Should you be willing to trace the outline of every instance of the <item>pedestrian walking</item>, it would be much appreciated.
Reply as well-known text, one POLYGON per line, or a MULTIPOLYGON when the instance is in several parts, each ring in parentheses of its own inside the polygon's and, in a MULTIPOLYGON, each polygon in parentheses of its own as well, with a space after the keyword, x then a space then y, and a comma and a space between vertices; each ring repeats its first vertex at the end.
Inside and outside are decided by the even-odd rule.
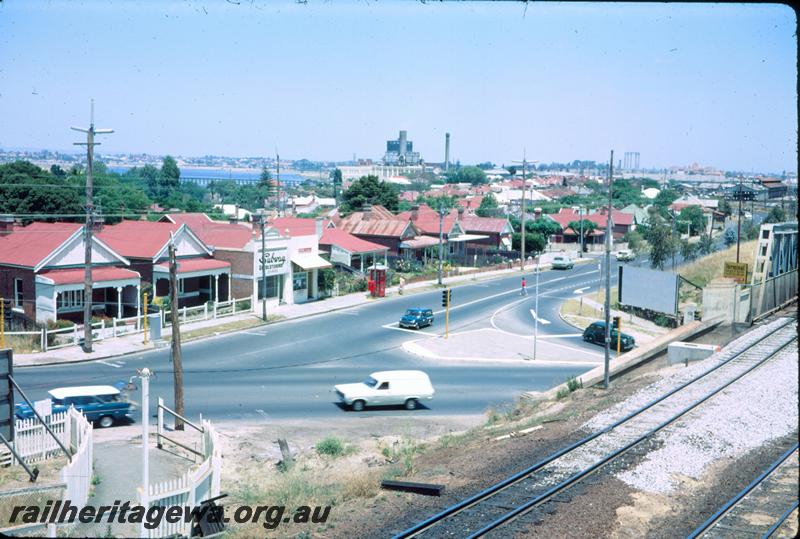
POLYGON ((523 276, 522 278, 521 285, 521 295, 525 295, 526 296, 528 295, 526 285, 526 280, 523 276))

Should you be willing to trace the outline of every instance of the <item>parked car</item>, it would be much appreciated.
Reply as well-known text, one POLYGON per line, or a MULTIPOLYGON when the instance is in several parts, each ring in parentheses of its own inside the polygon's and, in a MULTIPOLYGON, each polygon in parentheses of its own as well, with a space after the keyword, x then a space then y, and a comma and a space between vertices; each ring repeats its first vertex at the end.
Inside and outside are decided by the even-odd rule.
MULTIPOLYGON (((112 426, 115 422, 131 418, 132 411, 132 405, 117 387, 106 385, 100 386, 90 386, 64 387, 52 389, 48 393, 52 402, 52 410, 53 414, 67 411, 70 406, 83 413, 87 419, 105 428, 112 426)), ((27 419, 35 416, 30 407, 25 403, 18 403, 15 407, 15 416, 20 419, 27 419)))
POLYGON ((431 309, 415 308, 407 310, 398 323, 400 327, 419 329, 422 327, 432 325, 434 318, 433 313, 431 309))
POLYGON ((571 269, 574 267, 574 263, 568 256, 564 255, 559 255, 554 257, 552 261, 552 269, 571 269))
POLYGON ((394 371, 386 371, 374 372, 361 383, 341 384, 335 386, 336 393, 340 401, 355 411, 362 411, 366 406, 385 405, 404 405, 406 409, 411 410, 416 408, 420 400, 432 400, 435 392, 427 374, 421 371, 413 370, 398 370, 394 371))
POLYGON ((634 252, 629 250, 621 250, 616 253, 616 259, 619 261, 630 261, 635 260, 636 256, 634 252))
MULTIPOLYGON (((589 325, 583 332, 583 340, 591 343, 604 345, 605 339, 605 322, 601 321, 597 321, 589 325)), ((620 337, 618 330, 612 327, 611 332, 611 348, 616 350, 618 339, 619 339, 621 350, 628 351, 635 347, 635 338, 623 332, 620 337)))

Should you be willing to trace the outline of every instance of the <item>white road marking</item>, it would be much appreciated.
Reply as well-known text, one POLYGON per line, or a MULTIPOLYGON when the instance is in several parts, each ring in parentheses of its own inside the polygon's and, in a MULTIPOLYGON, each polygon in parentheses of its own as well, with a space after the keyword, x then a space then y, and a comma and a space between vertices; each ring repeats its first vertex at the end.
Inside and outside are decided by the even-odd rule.
POLYGON ((573 294, 583 294, 585 290, 586 290, 591 287, 583 287, 573 291, 573 294))
POLYGON ((567 338, 582 337, 583 333, 575 333, 573 334, 547 334, 539 335, 538 338, 567 338))
POLYGON ((546 325, 546 324, 550 324, 550 321, 543 319, 538 317, 536 313, 533 309, 530 309, 530 312, 533 318, 541 324, 546 325))
POLYGON ((242 333, 248 334, 250 335, 265 336, 268 334, 263 332, 246 331, 242 331, 242 333))
POLYGON ((123 366, 118 364, 105 361, 106 360, 99 360, 96 362, 112 367, 116 368, 120 368, 123 366))

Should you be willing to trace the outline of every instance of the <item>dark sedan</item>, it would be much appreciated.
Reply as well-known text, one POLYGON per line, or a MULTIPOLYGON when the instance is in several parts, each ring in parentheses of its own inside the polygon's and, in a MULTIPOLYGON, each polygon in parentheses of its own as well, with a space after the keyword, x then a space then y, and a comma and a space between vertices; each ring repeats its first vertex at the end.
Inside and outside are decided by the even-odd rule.
POLYGON ((406 310, 399 322, 399 327, 408 328, 419 329, 423 327, 432 325, 434 318, 433 313, 431 309, 414 308, 406 310))
MULTIPOLYGON (((605 322, 600 321, 590 324, 584 331, 583 336, 583 340, 592 343, 604 345, 605 339, 605 322)), ((619 341, 621 351, 629 351, 635 347, 635 338, 625 333, 620 334, 616 328, 611 327, 611 349, 615 350, 619 341)))

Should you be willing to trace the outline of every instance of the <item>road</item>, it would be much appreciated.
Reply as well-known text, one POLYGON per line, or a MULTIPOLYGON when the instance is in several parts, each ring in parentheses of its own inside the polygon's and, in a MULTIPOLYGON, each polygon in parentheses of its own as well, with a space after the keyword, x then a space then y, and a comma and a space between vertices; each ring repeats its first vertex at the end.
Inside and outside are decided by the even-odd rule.
MULTIPOLYGON (((222 421, 238 420, 319 418, 328 416, 385 414, 391 416, 480 414, 490 407, 508 406, 522 391, 545 390, 589 369, 584 365, 542 365, 531 362, 505 363, 478 362, 474 363, 433 361, 408 354, 400 347, 404 341, 419 337, 413 332, 392 327, 406 307, 432 307, 437 314, 434 326, 425 331, 442 332, 441 290, 378 300, 354 308, 183 344, 186 415, 190 418, 204 417, 222 421), (361 380, 374 370, 421 369, 429 374, 436 390, 436 398, 420 410, 387 409, 345 413, 337 404, 331 389, 334 384, 361 380)), ((61 386, 106 384, 131 378, 137 368, 148 367, 157 374, 151 381, 152 407, 158 395, 172 405, 172 369, 168 348, 111 360, 58 366, 17 369, 15 377, 32 399, 44 398, 48 389, 61 386)), ((529 299, 520 304, 520 274, 454 287, 449 330, 453 331, 490 327, 493 321, 509 331, 532 334, 535 276, 527 273, 529 299)), ((569 346, 602 354, 602 348, 583 343, 575 329, 560 320, 557 307, 579 287, 588 292, 599 286, 599 265, 594 262, 565 271, 548 271, 540 273, 539 294, 539 318, 548 322, 539 324, 539 335, 568 335, 557 338, 569 346)))

